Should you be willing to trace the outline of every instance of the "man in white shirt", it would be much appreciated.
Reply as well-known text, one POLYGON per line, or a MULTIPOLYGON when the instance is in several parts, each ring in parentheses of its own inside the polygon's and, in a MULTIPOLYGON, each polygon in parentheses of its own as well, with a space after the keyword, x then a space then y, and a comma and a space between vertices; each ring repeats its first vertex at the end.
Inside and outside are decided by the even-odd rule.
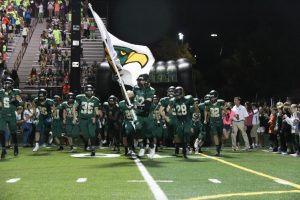
POLYGON ((243 139, 245 144, 245 150, 249 150, 250 149, 249 142, 247 135, 245 131, 245 126, 244 122, 246 117, 248 117, 248 113, 245 107, 240 104, 241 99, 240 97, 236 97, 234 98, 234 102, 235 106, 232 109, 232 110, 235 114, 232 121, 233 128, 232 139, 232 147, 235 152, 237 148, 236 141, 236 137, 239 129, 242 134, 243 139))
POLYGON ((259 113, 257 104, 253 103, 252 105, 253 115, 252 123, 253 127, 252 126, 251 133, 250 133, 253 143, 253 148, 256 147, 257 147, 258 142, 258 138, 257 131, 260 123, 259 120, 259 113))

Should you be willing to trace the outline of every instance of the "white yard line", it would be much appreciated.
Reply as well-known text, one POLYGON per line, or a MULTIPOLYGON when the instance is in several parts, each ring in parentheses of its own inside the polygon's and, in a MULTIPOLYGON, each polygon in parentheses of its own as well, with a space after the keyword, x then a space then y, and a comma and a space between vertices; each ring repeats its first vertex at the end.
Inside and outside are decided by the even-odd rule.
POLYGON ((12 178, 14 179, 10 179, 5 182, 7 183, 13 183, 17 182, 22 178, 12 178))
POLYGON ((150 174, 145 167, 137 157, 136 155, 132 155, 132 157, 138 168, 148 185, 154 196, 156 200, 166 200, 168 199, 166 195, 155 181, 151 175, 150 174))
POLYGON ((285 185, 289 185, 289 182, 284 180, 278 179, 279 180, 274 180, 275 182, 281 184, 285 185))
MULTIPOLYGON (((171 180, 155 180, 155 182, 166 183, 172 183, 175 181, 171 180)), ((126 182, 147 182, 144 180, 129 180, 126 182)))
POLYGON ((87 181, 87 178, 78 178, 76 182, 79 183, 83 183, 87 181))
POLYGON ((222 183, 220 180, 216 179, 208 179, 210 182, 220 184, 218 183, 222 183))

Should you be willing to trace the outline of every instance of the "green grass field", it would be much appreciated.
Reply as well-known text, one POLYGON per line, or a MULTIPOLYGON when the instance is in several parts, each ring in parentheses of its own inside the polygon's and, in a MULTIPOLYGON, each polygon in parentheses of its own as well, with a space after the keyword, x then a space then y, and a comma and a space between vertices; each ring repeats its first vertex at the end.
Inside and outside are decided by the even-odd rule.
MULTIPOLYGON (((292 200, 300 199, 300 158, 269 153, 261 150, 249 152, 233 152, 225 149, 221 158, 209 157, 205 156, 214 154, 214 150, 205 151, 203 155, 191 155, 187 161, 181 157, 165 157, 173 154, 173 149, 159 151, 160 158, 151 159, 145 158, 141 159, 142 163, 169 199, 268 199, 277 200, 287 199, 292 200), (273 180, 280 179, 288 183, 280 184, 273 180), (222 183, 213 183, 208 179, 217 179, 222 183)), ((5 160, 0 161, 0 200, 37 199, 141 199, 154 199, 154 195, 145 181, 133 159, 124 156, 109 158, 104 157, 94 158, 77 158, 71 157, 72 154, 65 152, 58 152, 53 149, 42 149, 34 154, 30 148, 21 148, 19 157, 14 157, 11 149, 5 160), (6 181, 13 178, 21 178, 16 183, 7 183, 6 181), (77 183, 78 178, 87 178, 87 182, 77 183)), ((96 153, 114 153, 108 149, 101 149, 96 153)), ((85 153, 81 149, 75 153, 85 153)))

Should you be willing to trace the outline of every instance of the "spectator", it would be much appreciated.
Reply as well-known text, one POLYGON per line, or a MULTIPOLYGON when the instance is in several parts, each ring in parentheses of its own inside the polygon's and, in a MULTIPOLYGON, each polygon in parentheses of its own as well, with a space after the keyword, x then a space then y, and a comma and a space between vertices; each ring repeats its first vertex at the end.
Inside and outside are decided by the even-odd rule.
POLYGON ((55 1, 51 0, 48 2, 48 7, 47 7, 49 15, 49 18, 52 19, 53 17, 54 6, 54 2, 55 1))
POLYGON ((291 125, 288 124, 286 118, 290 118, 291 117, 290 104, 287 102, 285 102, 283 106, 282 126, 281 130, 286 143, 286 149, 281 149, 282 154, 285 155, 293 153, 292 150, 292 142, 291 125))
POLYGON ((14 88, 19 88, 19 77, 17 71, 18 70, 13 69, 11 73, 11 77, 14 81, 14 88))
POLYGON ((29 75, 28 80, 28 85, 34 85, 37 80, 38 76, 37 72, 35 68, 32 68, 32 69, 29 75))
POLYGON ((276 121, 276 109, 274 108, 271 109, 271 114, 268 122, 269 126, 269 131, 268 129, 270 145, 270 150, 273 152, 277 152, 278 150, 278 142, 277 135, 275 131, 276 121))
POLYGON ((24 40, 23 43, 24 45, 28 44, 26 42, 27 35, 28 37, 29 30, 27 26, 24 26, 22 32, 22 36, 24 40))
POLYGON ((299 157, 298 156, 300 155, 299 152, 299 135, 300 129, 299 131, 300 114, 297 110, 297 106, 296 104, 292 104, 291 107, 291 113, 292 113, 291 117, 285 116, 285 119, 287 122, 291 127, 292 138, 291 138, 293 145, 293 150, 291 150, 291 153, 296 153, 292 155, 299 157))
POLYGON ((250 147, 252 150, 253 148, 253 144, 251 135, 251 131, 253 127, 252 120, 253 122, 253 112, 252 107, 250 103, 251 102, 245 102, 245 106, 247 110, 248 114, 248 117, 245 118, 245 123, 247 136, 249 141, 250 147))
POLYGON ((252 142, 252 148, 257 148, 258 146, 258 138, 257 131, 259 127, 259 114, 258 107, 256 103, 252 103, 252 109, 253 113, 252 124, 251 134, 252 142))
POLYGON ((259 122, 260 122, 258 130, 257 128, 258 140, 258 147, 264 147, 265 143, 264 142, 264 133, 265 135, 268 119, 268 115, 263 108, 264 107, 259 107, 259 122))
POLYGON ((240 97, 236 97, 234 98, 234 102, 235 106, 232 109, 232 110, 235 114, 233 118, 233 123, 232 121, 233 126, 232 143, 232 147, 235 152, 237 149, 236 138, 238 131, 240 131, 244 140, 245 144, 245 150, 246 150, 250 149, 249 142, 247 135, 245 131, 245 126, 244 122, 246 117, 248 117, 248 113, 245 107, 240 104, 241 99, 240 97))
POLYGON ((41 1, 40 4, 36 7, 39 9, 38 16, 38 21, 39 23, 43 23, 44 11, 44 7, 41 1))
POLYGON ((287 149, 286 142, 282 129, 283 121, 283 105, 285 105, 281 102, 277 102, 276 106, 277 110, 276 117, 276 124, 274 130, 275 131, 276 131, 279 136, 280 142, 280 148, 278 148, 278 153, 282 153, 286 152, 287 149))
POLYGON ((60 5, 58 1, 59 0, 56 0, 55 4, 54 2, 54 16, 58 18, 61 16, 59 16, 60 12, 60 5))
POLYGON ((232 120, 235 114, 231 109, 231 107, 230 106, 226 106, 224 111, 223 122, 223 137, 224 135, 223 141, 224 139, 223 143, 224 145, 225 140, 227 140, 232 131, 232 120))

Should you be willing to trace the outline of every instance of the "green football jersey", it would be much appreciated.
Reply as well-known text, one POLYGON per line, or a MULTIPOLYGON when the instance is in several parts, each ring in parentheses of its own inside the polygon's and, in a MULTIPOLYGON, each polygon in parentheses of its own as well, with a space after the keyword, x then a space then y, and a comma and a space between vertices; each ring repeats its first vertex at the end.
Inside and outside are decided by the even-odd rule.
POLYGON ((173 115, 176 115, 178 119, 182 121, 191 120, 192 115, 191 113, 191 109, 190 109, 193 104, 193 98, 191 95, 187 95, 180 99, 177 99, 174 97, 170 99, 170 104, 169 104, 173 111, 173 115))
POLYGON ((79 107, 78 111, 79 115, 79 118, 85 118, 83 119, 91 118, 96 116, 96 112, 95 109, 100 107, 101 105, 100 101, 97 97, 93 96, 91 98, 87 98, 85 94, 81 94, 76 96, 76 103, 79 107))
POLYGON ((16 100, 16 96, 20 95, 20 90, 16 89, 14 89, 9 93, 4 91, 6 90, 2 89, 0 91, 0 99, 2 106, 2 114, 15 114, 17 107, 15 107, 19 105, 15 104, 16 100))
POLYGON ((69 105, 67 101, 65 101, 61 104, 62 110, 66 110, 67 116, 66 114, 67 119, 72 119, 73 117, 73 104, 69 105))
POLYGON ((158 104, 153 104, 152 102, 150 110, 150 115, 148 116, 156 122, 162 122, 162 118, 159 111, 159 107, 158 104))
POLYGON ((33 102, 36 108, 38 108, 40 113, 40 116, 45 117, 50 117, 52 113, 52 108, 54 104, 54 101, 51 99, 45 98, 47 99, 43 102, 42 102, 37 98, 35 98, 33 102))
POLYGON ((63 109, 62 104, 57 104, 56 106, 55 104, 55 109, 53 113, 53 118, 56 119, 62 119, 63 117, 63 109))
POLYGON ((221 99, 219 99, 215 102, 207 101, 205 103, 205 108, 209 113, 209 118, 210 122, 222 122, 222 111, 225 104, 225 101, 221 99))
POLYGON ((104 102, 102 106, 102 110, 105 114, 106 117, 108 121, 115 121, 119 120, 120 113, 120 109, 118 104, 115 105, 117 106, 110 106, 108 102, 104 102))
POLYGON ((136 114, 139 114, 143 112, 143 107, 145 100, 152 101, 152 99, 155 93, 155 89, 151 87, 148 87, 142 88, 138 86, 136 86, 133 88, 133 92, 135 96, 134 99, 134 104, 136 108, 136 114))
POLYGON ((119 108, 123 115, 124 119, 124 120, 129 121, 133 121, 133 116, 132 112, 128 107, 125 101, 125 100, 121 101, 120 101, 118 105, 119 105, 119 108))

